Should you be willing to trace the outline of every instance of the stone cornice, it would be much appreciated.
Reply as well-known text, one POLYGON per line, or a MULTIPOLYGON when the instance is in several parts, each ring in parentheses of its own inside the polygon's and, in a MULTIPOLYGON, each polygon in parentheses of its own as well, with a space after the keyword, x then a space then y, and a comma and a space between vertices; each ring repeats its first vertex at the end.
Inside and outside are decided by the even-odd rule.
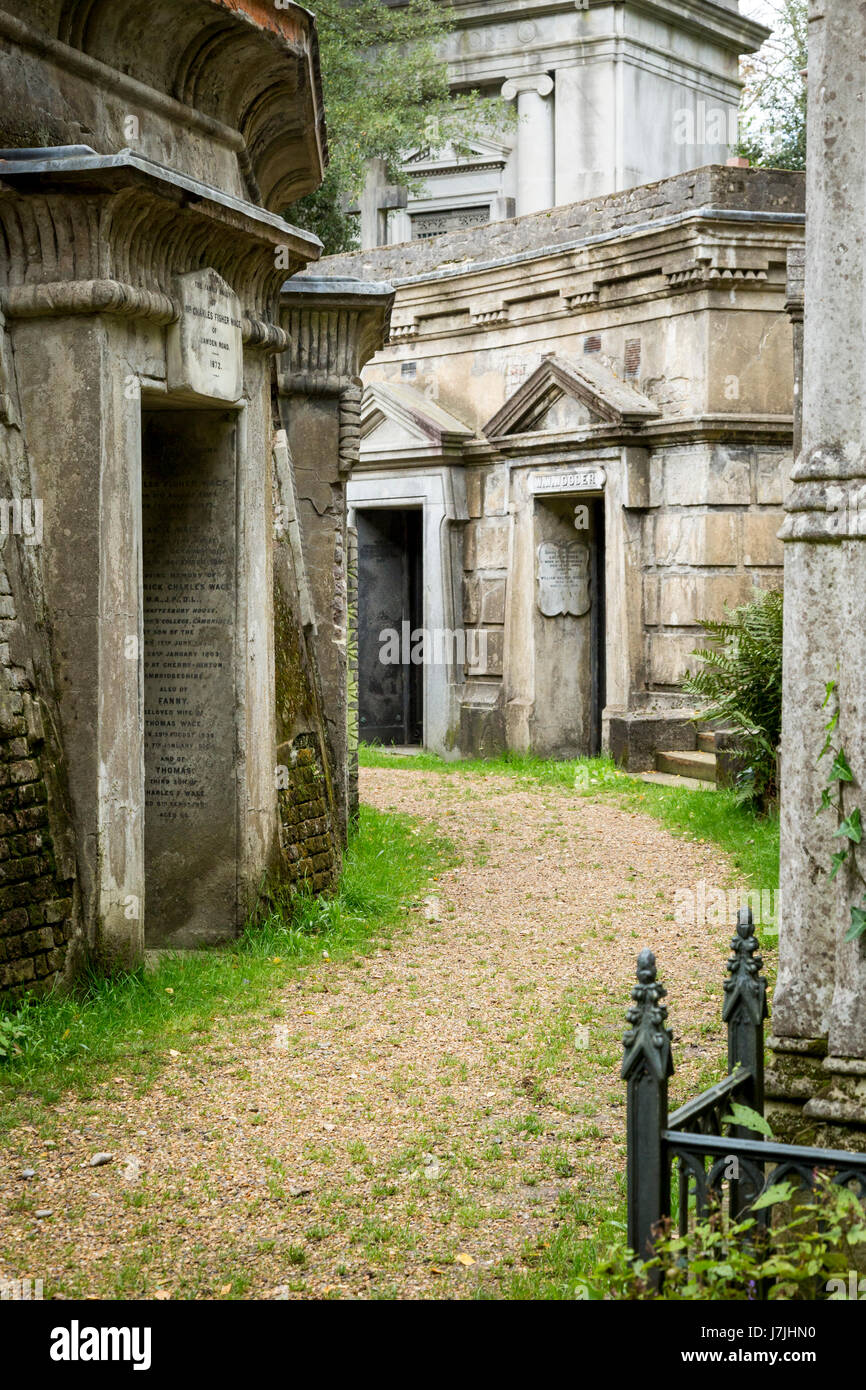
MULTIPOLYGON (((672 19, 680 19, 689 27, 706 33, 709 28, 715 37, 722 35, 732 46, 745 40, 757 50, 770 34, 766 26, 715 0, 589 0, 588 9, 607 9, 627 3, 636 9, 656 15, 670 23, 672 19)), ((450 0, 456 24, 461 29, 478 28, 505 23, 514 19, 514 0, 450 0)), ((524 22, 543 15, 573 12, 575 0, 521 0, 520 19, 524 22)), ((738 48, 738 52, 754 51, 746 47, 738 48)))
POLYGON ((700 443, 724 440, 775 442, 790 445, 793 425, 791 416, 765 416, 704 413, 700 415, 651 419, 637 424, 634 420, 602 422, 581 429, 559 432, 537 431, 497 438, 492 442, 503 455, 518 457, 548 452, 554 447, 565 453, 576 453, 608 444, 659 448, 667 444, 700 443))
POLYGON ((750 224, 727 222, 724 217, 692 214, 666 224, 623 230, 615 237, 571 247, 544 248, 536 254, 445 271, 395 282, 399 293, 390 342, 444 340, 538 322, 553 323, 583 316, 589 328, 634 304, 669 303, 672 296, 692 295, 696 309, 729 304, 731 290, 741 295, 785 296, 785 282, 776 268, 783 263, 792 236, 801 236, 802 221, 791 224, 766 223, 757 217, 750 224), (446 325, 442 327, 442 302, 447 293, 448 309, 446 325))
MULTIPOLYGON (((281 208, 318 186, 328 160, 316 30, 312 14, 290 0, 202 0, 90 0, 66 0, 53 24, 31 14, 28 23, 0 7, 0 34, 56 70, 84 78, 86 86, 125 97, 135 109, 153 110, 181 127, 196 127, 235 150, 251 195, 271 208, 281 208)), ((64 92, 70 117, 74 115, 74 93, 64 92)))
POLYGON ((98 156, 24 164, 3 163, 0 193, 0 221, 7 249, 0 268, 0 290, 7 315, 14 318, 67 313, 112 313, 169 323, 177 314, 173 285, 175 276, 211 265, 237 292, 246 316, 245 339, 251 346, 281 351, 286 341, 277 325, 279 292, 287 265, 298 269, 319 251, 319 241, 261 209, 127 152, 111 157, 98 156))
POLYGON ((291 343, 279 365, 278 380, 282 393, 339 394, 359 381, 362 368, 382 346, 388 334, 394 291, 389 284, 363 282, 345 278, 325 279, 304 276, 285 282, 281 294, 281 323, 291 343))
POLYGON ((622 447, 658 448, 668 444, 714 443, 721 440, 790 446, 793 425, 790 416, 745 416, 705 414, 674 419, 661 419, 640 425, 605 422, 579 430, 531 432, 492 439, 473 438, 444 450, 441 445, 424 444, 377 451, 367 448, 358 466, 363 472, 397 467, 414 468, 424 466, 432 459, 441 459, 451 464, 476 465, 499 460, 519 464, 562 464, 564 460, 583 461, 614 457, 622 447))

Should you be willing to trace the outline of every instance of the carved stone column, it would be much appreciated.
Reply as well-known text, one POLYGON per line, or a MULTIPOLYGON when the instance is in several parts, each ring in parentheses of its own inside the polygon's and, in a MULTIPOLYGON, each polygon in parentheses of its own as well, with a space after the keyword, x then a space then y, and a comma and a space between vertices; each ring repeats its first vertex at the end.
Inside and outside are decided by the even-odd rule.
POLYGON ((793 457, 798 460, 802 447, 803 344, 804 336, 805 245, 798 245, 787 248, 787 290, 785 307, 791 321, 793 330, 794 366, 794 424, 793 457))
POLYGON ((288 281, 282 289, 282 325, 290 337, 290 349, 280 358, 278 372, 279 406, 294 465, 305 564, 316 621, 316 652, 324 688, 332 692, 324 710, 335 776, 335 796, 346 839, 350 817, 349 740, 346 713, 349 656, 346 479, 357 460, 360 441, 361 369, 386 340, 394 294, 390 286, 347 279, 300 278, 288 281))
POLYGON ((823 788, 831 778, 832 751, 820 758, 834 710, 839 718, 829 732, 833 750, 843 749, 854 779, 840 783, 846 816, 863 805, 866 782, 866 669, 861 652, 866 588, 866 440, 863 411, 866 394, 866 304, 863 293, 866 216, 866 8, 813 0, 810 26, 806 281, 802 450, 794 468, 785 524, 785 662, 782 752, 783 761, 780 961, 773 1016, 775 1064, 770 1092, 789 1106, 805 1104, 799 1124, 838 1146, 866 1147, 866 936, 849 940, 853 905, 862 905, 864 887, 855 858, 864 852, 837 834, 837 816, 831 808, 819 811, 823 788), (831 879, 832 855, 846 846, 849 854, 831 879), (825 705, 827 682, 837 683, 825 705))
POLYGON ((517 145, 517 187, 516 212, 518 216, 552 207, 555 201, 554 114, 553 100, 554 80, 548 73, 542 73, 509 78, 502 87, 502 97, 507 100, 516 100, 518 116, 517 145))

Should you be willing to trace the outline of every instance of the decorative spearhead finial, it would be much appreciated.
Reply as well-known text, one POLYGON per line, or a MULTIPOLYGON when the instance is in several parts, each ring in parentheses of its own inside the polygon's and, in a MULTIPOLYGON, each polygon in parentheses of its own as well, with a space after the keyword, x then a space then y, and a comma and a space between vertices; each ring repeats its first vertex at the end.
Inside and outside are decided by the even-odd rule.
POLYGON ((722 1016, 724 1022, 733 1021, 739 1015, 744 1021, 757 1025, 761 1024, 767 1016, 766 981, 760 974, 763 964, 755 931, 751 907, 741 907, 738 912, 736 931, 731 943, 732 955, 726 966, 730 976, 724 983, 725 996, 722 1016))
POLYGON ((672 1032, 665 1025, 668 1009, 661 1001, 668 993, 657 980, 656 960, 652 951, 644 948, 638 956, 636 976, 638 983, 632 990, 633 1005, 627 1010, 627 1020, 631 1027, 623 1036, 624 1056, 621 1071, 622 1079, 628 1079, 645 1066, 659 1082, 672 1075, 674 1070, 671 1052, 672 1032))

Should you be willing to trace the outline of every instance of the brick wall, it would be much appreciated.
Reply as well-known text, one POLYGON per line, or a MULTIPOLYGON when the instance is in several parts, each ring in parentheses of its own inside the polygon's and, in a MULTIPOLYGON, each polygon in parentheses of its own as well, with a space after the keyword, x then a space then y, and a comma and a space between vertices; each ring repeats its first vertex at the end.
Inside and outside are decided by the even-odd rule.
POLYGON ((337 852, 326 776, 323 764, 320 740, 314 732, 300 733, 292 742, 287 773, 288 785, 278 791, 280 814, 280 840, 288 871, 289 882, 294 885, 303 885, 316 893, 333 886, 339 870, 339 856, 337 852))
POLYGON ((49 814, 49 787, 56 775, 46 743, 41 708, 24 668, 12 663, 9 640, 20 634, 17 613, 5 564, 0 562, 0 785, 0 998, 16 999, 26 992, 43 992, 52 987, 63 972, 73 928, 72 878, 65 878, 58 867, 49 814))

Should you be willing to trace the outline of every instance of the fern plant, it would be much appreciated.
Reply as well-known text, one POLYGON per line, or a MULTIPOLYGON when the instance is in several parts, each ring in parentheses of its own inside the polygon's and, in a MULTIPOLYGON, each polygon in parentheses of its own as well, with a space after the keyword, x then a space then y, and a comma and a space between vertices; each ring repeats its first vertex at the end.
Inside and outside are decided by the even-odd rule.
POLYGON ((738 780, 737 792, 743 800, 757 800, 764 808, 777 796, 776 752, 781 734, 782 680, 783 597, 779 590, 757 592, 753 600, 727 613, 722 620, 705 620, 703 624, 712 645, 692 653, 704 664, 695 673, 686 672, 683 688, 706 704, 697 718, 721 722, 735 732, 734 750, 746 765, 738 780))

